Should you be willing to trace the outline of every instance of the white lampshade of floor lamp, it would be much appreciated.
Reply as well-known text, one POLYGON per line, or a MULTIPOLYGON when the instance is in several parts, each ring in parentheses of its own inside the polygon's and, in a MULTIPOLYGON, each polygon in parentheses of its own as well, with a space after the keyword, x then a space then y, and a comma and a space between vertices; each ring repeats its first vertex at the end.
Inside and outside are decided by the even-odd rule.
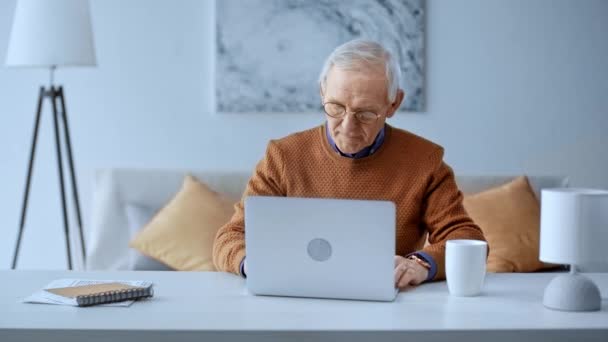
POLYGON ((566 264, 570 265, 570 273, 557 276, 549 284, 545 290, 543 304, 550 309, 569 311, 588 311, 601 310, 601 298, 599 289, 591 279, 577 272, 577 266, 591 262, 605 262, 608 258, 608 191, 604 190, 571 188, 542 189, 541 199, 540 260, 551 263, 566 264))
POLYGON ((41 87, 39 93, 26 179, 18 235, 13 255, 12 268, 16 268, 21 240, 25 223, 32 171, 36 148, 42 106, 47 97, 51 101, 53 113, 58 172, 60 181, 60 189, 68 268, 72 269, 69 225, 63 171, 63 157, 67 158, 70 174, 71 186, 79 232, 83 264, 85 260, 85 248, 77 187, 63 87, 54 85, 54 72, 57 67, 76 66, 96 66, 96 61, 90 12, 88 0, 17 0, 5 65, 12 67, 44 67, 50 70, 50 88, 41 87), (59 136, 62 130, 64 135, 63 139, 59 136))
POLYGON ((96 66, 96 60, 88 0, 18 0, 16 7, 6 60, 6 66, 41 67, 66 66, 96 66))

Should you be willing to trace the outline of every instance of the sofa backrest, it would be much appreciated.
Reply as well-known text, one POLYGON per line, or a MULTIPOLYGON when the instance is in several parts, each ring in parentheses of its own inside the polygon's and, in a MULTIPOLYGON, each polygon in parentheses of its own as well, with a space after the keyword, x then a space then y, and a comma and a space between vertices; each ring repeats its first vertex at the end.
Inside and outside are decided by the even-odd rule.
MULTIPOLYGON (((517 176, 511 175, 501 175, 497 176, 483 175, 465 175, 461 176, 456 176, 456 181, 459 188, 464 194, 475 193, 507 183, 517 176)), ((529 183, 536 196, 540 199, 540 191, 544 188, 565 187, 569 186, 569 181, 568 177, 562 176, 533 176, 529 175, 528 178, 529 183)))
MULTIPOLYGON (((143 206, 156 210, 162 208, 178 191, 186 174, 192 174, 214 190, 228 195, 234 198, 239 198, 244 190, 251 173, 235 171, 197 171, 154 169, 103 169, 95 172, 92 213, 91 220, 86 230, 87 257, 86 270, 113 270, 128 269, 129 250, 128 243, 131 239, 126 210, 127 204, 143 206)), ((456 176, 459 188, 465 193, 472 193, 505 183, 516 176, 467 176, 456 176)), ((537 196, 542 188, 551 187, 563 187, 568 185, 568 177, 548 176, 530 176, 529 180, 537 196)))

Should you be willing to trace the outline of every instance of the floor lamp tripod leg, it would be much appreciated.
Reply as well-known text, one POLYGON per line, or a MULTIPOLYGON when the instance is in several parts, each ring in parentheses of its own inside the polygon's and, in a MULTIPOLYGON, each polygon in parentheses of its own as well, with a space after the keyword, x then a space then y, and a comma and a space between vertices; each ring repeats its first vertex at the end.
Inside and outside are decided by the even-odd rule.
POLYGON ((28 166, 28 171, 25 186, 20 221, 18 235, 13 256, 11 269, 15 269, 17 263, 22 235, 24 228, 27 210, 31 180, 36 149, 42 107, 42 103, 45 96, 45 90, 42 86, 39 91, 36 116, 34 126, 28 166))
POLYGON ((72 152, 70 134, 64 97, 63 88, 59 86, 59 97, 61 106, 61 110, 64 128, 66 147, 67 147, 68 163, 70 170, 70 174, 74 203, 77 216, 76 215, 78 225, 82 257, 83 264, 86 264, 86 254, 84 237, 82 225, 82 221, 79 200, 77 184, 74 168, 73 156, 72 152))
POLYGON ((65 195, 65 190, 63 170, 63 162, 61 148, 61 143, 59 131, 59 120, 56 102, 57 96, 57 92, 54 87, 51 87, 52 96, 51 96, 53 111, 53 118, 55 134, 55 141, 57 158, 61 196, 65 238, 66 246, 68 269, 72 271, 72 264, 70 244, 69 233, 69 226, 65 195))

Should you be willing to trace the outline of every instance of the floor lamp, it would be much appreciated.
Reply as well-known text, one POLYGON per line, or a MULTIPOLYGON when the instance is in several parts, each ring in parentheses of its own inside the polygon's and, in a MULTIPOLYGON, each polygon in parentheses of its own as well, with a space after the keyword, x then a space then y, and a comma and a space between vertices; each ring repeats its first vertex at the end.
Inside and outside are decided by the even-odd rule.
POLYGON ((7 67, 41 67, 50 69, 50 84, 48 88, 42 86, 39 92, 25 185, 22 204, 19 229, 12 262, 12 268, 16 269, 19 251, 26 219, 31 178, 33 169, 41 114, 45 100, 50 100, 52 109, 60 193, 67 257, 68 269, 72 270, 72 252, 70 246, 68 208, 66 198, 63 164, 64 156, 69 166, 69 176, 79 232, 83 263, 86 256, 78 191, 74 169, 74 163, 63 88, 54 84, 53 78, 56 67, 75 66, 95 66, 96 62, 88 0, 18 0, 16 6, 6 62, 7 67), (64 133, 63 139, 59 131, 64 133))

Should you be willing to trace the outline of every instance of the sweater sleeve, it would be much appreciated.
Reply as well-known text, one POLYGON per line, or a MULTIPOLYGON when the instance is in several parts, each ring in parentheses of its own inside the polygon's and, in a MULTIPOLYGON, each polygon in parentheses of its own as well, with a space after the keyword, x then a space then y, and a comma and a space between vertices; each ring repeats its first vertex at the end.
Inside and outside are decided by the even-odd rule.
POLYGON ((443 149, 439 148, 431 157, 432 161, 435 166, 426 191, 423 214, 423 221, 429 234, 429 245, 422 250, 433 258, 437 265, 437 271, 433 280, 440 280, 445 279, 445 248, 447 240, 456 239, 486 240, 481 230, 468 215, 463 205, 463 195, 458 189, 452 169, 443 161, 443 149))
POLYGON ((276 196, 286 196, 284 184, 283 171, 284 164, 279 147, 274 141, 270 141, 267 148, 265 156, 257 165, 252 175, 249 180, 244 193, 240 201, 235 204, 235 212, 230 220, 218 230, 213 247, 213 261, 218 271, 230 272, 235 274, 240 275, 240 265, 245 255, 245 235, 244 212, 244 201, 246 197, 253 195, 276 196))

